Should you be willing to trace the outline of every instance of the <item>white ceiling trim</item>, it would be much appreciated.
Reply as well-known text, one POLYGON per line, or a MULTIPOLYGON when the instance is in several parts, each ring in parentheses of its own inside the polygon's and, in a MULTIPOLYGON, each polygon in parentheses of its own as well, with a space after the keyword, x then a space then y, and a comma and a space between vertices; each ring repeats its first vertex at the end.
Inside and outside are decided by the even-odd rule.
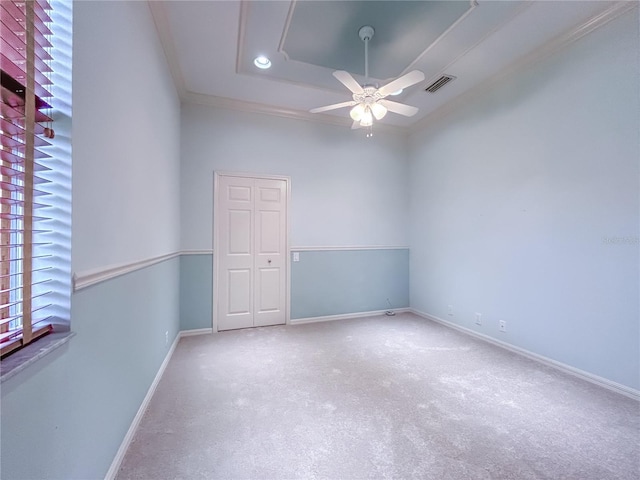
POLYGON ((186 84, 180 66, 177 54, 174 47, 174 42, 169 25, 169 23, 163 2, 148 0, 148 5, 151 11, 161 45, 164 51, 165 55, 173 81, 179 97, 182 98, 186 92, 186 84))
MULTIPOLYGON (((344 127, 351 127, 352 123, 350 118, 319 114, 312 114, 308 112, 292 109, 288 109, 257 103, 196 93, 188 91, 182 96, 183 102, 188 103, 251 113, 265 114, 285 118, 315 122, 344 127)), ((401 127, 376 123, 373 128, 377 131, 384 131, 396 133, 406 133, 406 129, 401 127)))
POLYGON ((443 32, 421 53, 404 69, 398 77, 399 77, 409 72, 419 61, 443 39, 470 15, 473 11, 478 5, 478 0, 470 0, 470 8, 463 13, 458 19, 443 32))
POLYGON ((341 126, 351 126, 351 121, 340 117, 325 115, 323 116, 303 111, 278 107, 259 103, 233 99, 203 94, 187 91, 181 99, 187 103, 241 111, 251 113, 267 114, 287 118, 314 121, 320 120, 323 123, 328 123, 341 126))
POLYGON ((516 10, 508 17, 498 24, 484 35, 475 43, 470 46, 451 61, 438 73, 429 79, 426 85, 431 85, 436 80, 446 73, 447 71, 464 57, 478 47, 493 35, 498 32, 530 7, 536 0, 529 0, 516 10))
POLYGON ((550 56, 591 32, 639 6, 639 2, 623 1, 617 1, 604 11, 592 17, 568 31, 552 39, 531 52, 523 56, 483 82, 449 101, 408 128, 410 134, 424 130, 439 121, 443 117, 452 113, 475 98, 482 95, 497 83, 529 65, 536 63, 550 56))
MULTIPOLYGON (((469 8, 432 42, 395 77, 385 78, 379 78, 383 83, 387 83, 411 71, 419 62, 449 34, 467 18, 479 4, 477 0, 469 0, 469 8)), ((276 51, 285 57, 287 61, 293 61, 284 47, 289 31, 295 9, 299 0, 291 0, 280 41, 276 51)), ((246 23, 246 16, 247 12, 244 8, 241 11, 241 25, 244 32, 244 26, 246 23)), ((334 89, 329 90, 325 88, 309 85, 307 86, 326 91, 337 91, 334 89)), ((243 8, 247 1, 243 0, 243 8)))
POLYGON ((246 20, 248 13, 249 4, 246 0, 242 0, 240 6, 240 11, 238 29, 237 47, 236 58, 236 66, 235 70, 236 74, 240 74, 241 66, 243 62, 243 55, 245 38, 246 24, 246 20))
MULTIPOLYGON (((257 70, 243 71, 242 66, 244 63, 244 50, 249 13, 250 6, 248 0, 241 0, 239 19, 236 59, 236 66, 235 70, 236 74, 265 79, 265 74, 257 70)), ((297 0, 292 0, 288 12, 280 42, 276 51, 284 56, 287 61, 298 62, 297 60, 291 60, 287 52, 283 48, 290 25, 297 0)), ((325 87, 312 84, 305 84, 304 87, 309 90, 321 92, 344 93, 344 92, 337 81, 334 87, 325 87)), ((269 80, 291 85, 300 86, 299 82, 280 77, 266 77, 269 80)))
POLYGON ((279 44, 276 50, 280 53, 283 54, 287 61, 291 60, 288 54, 284 49, 284 44, 286 40, 292 19, 296 4, 297 4, 297 0, 292 0, 287 15, 285 23, 279 44))
MULTIPOLYGON (((374 127, 378 130, 409 134, 428 128, 444 116, 449 114, 483 93, 499 81, 532 63, 542 60, 594 30, 634 8, 638 8, 638 2, 624 1, 615 1, 610 7, 567 32, 556 37, 506 67, 474 88, 454 98, 409 127, 394 126, 377 123, 374 127)), ((324 114, 312 114, 306 111, 285 108, 254 102, 250 102, 192 92, 187 90, 172 36, 165 8, 162 2, 148 0, 148 2, 179 98, 184 102, 253 113, 257 113, 346 127, 351 127, 350 118, 324 114)), ((244 38, 243 23, 244 15, 240 15, 240 27, 238 43, 244 38)), ((237 59, 239 63, 242 49, 238 48, 237 59)), ((241 14, 246 8, 246 2, 242 2, 241 14)), ((479 44, 491 35, 492 31, 479 42, 479 44)), ((314 87, 320 90, 325 90, 320 87, 314 87)))

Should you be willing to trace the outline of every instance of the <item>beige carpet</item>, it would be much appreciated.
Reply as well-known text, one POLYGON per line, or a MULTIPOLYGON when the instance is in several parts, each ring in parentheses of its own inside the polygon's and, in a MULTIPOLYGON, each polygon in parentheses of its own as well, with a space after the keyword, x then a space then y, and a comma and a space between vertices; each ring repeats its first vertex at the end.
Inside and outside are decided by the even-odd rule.
POLYGON ((181 339, 121 467, 118 479, 358 479, 362 478, 479 479, 640 479, 640 403, 408 313, 390 317, 379 317, 296 326, 263 327, 181 339))

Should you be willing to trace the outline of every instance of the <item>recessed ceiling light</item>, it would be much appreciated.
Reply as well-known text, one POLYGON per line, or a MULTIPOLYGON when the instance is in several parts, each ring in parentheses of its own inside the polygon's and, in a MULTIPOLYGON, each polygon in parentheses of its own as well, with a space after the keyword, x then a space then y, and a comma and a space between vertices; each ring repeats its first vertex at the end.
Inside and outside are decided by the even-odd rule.
POLYGON ((264 69, 269 69, 271 65, 271 61, 265 56, 262 55, 257 57, 254 60, 254 65, 259 68, 264 69))

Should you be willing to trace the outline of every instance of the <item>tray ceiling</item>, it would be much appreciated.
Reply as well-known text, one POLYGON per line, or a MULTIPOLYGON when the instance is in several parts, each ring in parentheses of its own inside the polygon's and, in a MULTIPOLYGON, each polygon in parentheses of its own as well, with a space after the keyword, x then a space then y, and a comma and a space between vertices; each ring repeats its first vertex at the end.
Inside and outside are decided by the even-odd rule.
MULTIPOLYGON (((338 2, 308 1, 293 3, 289 15, 290 20, 283 33, 282 52, 288 59, 335 70, 345 70, 360 74, 364 73, 364 45, 358 36, 358 29, 364 25, 374 25, 375 33, 369 44, 370 75, 378 79, 391 79, 398 76, 424 52, 425 46, 429 46, 471 7, 469 3, 444 1, 430 2, 412 1, 390 2, 338 2)), ((252 29, 254 19, 249 19, 248 28, 252 29)), ((254 44, 244 48, 256 48, 254 44)))
POLYGON ((358 29, 367 23, 376 29, 369 47, 369 69, 375 82, 382 84, 412 69, 418 69, 425 73, 425 81, 410 88, 394 99, 420 108, 419 114, 411 118, 388 114, 380 123, 401 127, 411 126, 533 53, 565 43, 603 22, 633 7, 634 2, 562 1, 304 1, 153 1, 149 2, 176 83, 183 98, 211 104, 315 119, 350 125, 347 108, 313 116, 307 112, 311 108, 350 100, 350 92, 331 75, 334 70, 347 70, 359 81, 364 81, 364 45, 358 36, 358 29), (435 93, 428 93, 423 89, 445 73, 457 78, 435 93), (269 70, 258 70, 252 63, 257 55, 267 55, 273 64, 269 70))

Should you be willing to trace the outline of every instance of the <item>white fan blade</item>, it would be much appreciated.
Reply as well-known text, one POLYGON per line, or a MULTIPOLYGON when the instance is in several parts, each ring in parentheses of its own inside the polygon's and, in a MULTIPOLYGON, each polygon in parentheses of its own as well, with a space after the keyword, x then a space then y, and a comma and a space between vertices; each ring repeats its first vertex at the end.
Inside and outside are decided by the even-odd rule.
POLYGON ((424 80, 425 76, 422 72, 418 70, 414 70, 394 80, 380 88, 378 91, 383 97, 391 94, 397 91, 408 87, 420 82, 424 80))
POLYGON ((359 129, 361 128, 360 123, 359 121, 354 121, 352 124, 351 129, 359 129))
POLYGON ((388 100, 382 99, 378 102, 386 107, 389 111, 409 117, 414 116, 419 110, 418 108, 411 106, 388 100))
POLYGON ((316 108, 310 110, 310 113, 318 113, 331 110, 342 108, 355 105, 357 103, 354 101, 346 101, 348 102, 344 102, 316 108))
POLYGON ((334 71, 333 76, 337 79, 344 85, 353 93, 363 93, 364 91, 361 85, 355 80, 351 74, 346 71, 334 71))

